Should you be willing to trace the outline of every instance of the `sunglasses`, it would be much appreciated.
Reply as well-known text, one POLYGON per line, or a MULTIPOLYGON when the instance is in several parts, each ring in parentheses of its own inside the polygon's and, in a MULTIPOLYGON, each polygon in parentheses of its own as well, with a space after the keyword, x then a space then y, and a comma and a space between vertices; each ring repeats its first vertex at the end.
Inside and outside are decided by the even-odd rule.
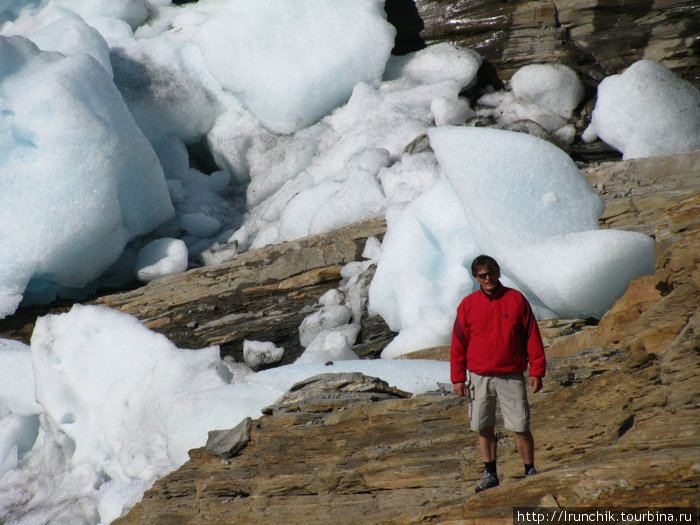
POLYGON ((485 272, 479 273, 477 274, 477 278, 482 279, 482 280, 487 278, 489 276, 494 276, 496 272, 491 271, 489 272, 485 272))

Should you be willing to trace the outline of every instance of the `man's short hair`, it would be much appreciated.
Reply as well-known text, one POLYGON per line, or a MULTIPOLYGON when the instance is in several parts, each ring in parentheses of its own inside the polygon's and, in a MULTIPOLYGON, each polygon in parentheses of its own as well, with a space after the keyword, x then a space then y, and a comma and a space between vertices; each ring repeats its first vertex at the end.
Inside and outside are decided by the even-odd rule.
POLYGON ((480 268, 485 268, 491 272, 500 272, 500 267, 495 259, 487 255, 478 255, 473 261, 471 267, 471 272, 475 278, 480 268))

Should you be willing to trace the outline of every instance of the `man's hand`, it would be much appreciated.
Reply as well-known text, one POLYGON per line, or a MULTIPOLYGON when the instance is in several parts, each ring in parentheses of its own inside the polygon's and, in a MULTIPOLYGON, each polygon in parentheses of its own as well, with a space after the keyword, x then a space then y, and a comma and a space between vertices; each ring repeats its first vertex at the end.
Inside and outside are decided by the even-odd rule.
POLYGON ((464 382, 453 383, 453 387, 456 394, 461 397, 465 397, 466 395, 466 383, 464 382))
POLYGON ((530 376, 529 381, 531 390, 534 394, 541 390, 542 386, 542 378, 540 377, 530 376))

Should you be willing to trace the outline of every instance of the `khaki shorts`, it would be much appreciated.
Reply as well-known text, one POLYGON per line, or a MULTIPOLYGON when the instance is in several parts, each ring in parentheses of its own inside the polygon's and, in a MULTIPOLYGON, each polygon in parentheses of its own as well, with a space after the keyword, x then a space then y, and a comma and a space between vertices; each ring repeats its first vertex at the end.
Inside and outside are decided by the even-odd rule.
POLYGON ((499 401, 505 427, 515 432, 524 432, 530 429, 530 412, 527 397, 525 377, 521 374, 497 376, 484 376, 470 372, 471 382, 469 386, 469 395, 470 401, 469 405, 470 427, 472 431, 480 431, 496 425, 496 397, 499 401))

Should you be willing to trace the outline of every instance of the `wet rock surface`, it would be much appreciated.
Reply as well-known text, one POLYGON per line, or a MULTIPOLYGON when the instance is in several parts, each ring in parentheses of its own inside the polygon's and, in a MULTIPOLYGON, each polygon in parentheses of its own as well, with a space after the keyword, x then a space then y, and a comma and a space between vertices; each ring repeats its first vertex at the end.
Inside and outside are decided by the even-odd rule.
POLYGON ((637 60, 651 59, 661 63, 697 86, 700 82, 700 64, 697 60, 700 29, 700 5, 690 0, 668 1, 656 0, 630 1, 588 0, 518 0, 506 2, 499 0, 386 0, 387 17, 397 28, 395 53, 414 51, 427 44, 449 42, 476 49, 493 66, 483 73, 494 77, 497 70, 501 80, 508 80, 517 69, 527 64, 558 62, 574 68, 589 86, 597 85, 605 76, 618 73, 637 60))

